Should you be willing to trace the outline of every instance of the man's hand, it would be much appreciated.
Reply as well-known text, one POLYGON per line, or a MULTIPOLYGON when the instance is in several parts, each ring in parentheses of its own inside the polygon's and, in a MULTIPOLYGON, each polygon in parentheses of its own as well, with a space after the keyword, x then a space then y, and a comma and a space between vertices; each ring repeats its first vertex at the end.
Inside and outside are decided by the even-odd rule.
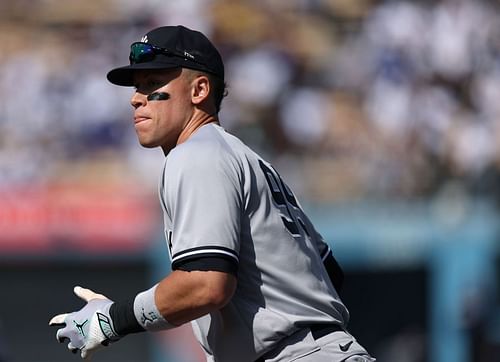
POLYGON ((69 339, 68 349, 74 353, 81 351, 81 357, 84 359, 90 358, 92 353, 103 346, 107 346, 111 342, 117 341, 120 337, 115 331, 112 321, 109 314, 109 310, 113 302, 103 295, 95 293, 91 290, 77 286, 73 289, 75 294, 88 303, 82 309, 76 312, 56 315, 50 320, 49 325, 64 326, 55 333, 58 341, 62 343, 69 339))

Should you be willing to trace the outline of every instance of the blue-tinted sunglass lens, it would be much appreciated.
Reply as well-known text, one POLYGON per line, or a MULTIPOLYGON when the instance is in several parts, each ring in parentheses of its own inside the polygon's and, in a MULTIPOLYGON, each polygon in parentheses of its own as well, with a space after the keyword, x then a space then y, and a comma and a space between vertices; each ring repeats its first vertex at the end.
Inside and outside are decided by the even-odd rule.
POLYGON ((153 60, 155 55, 154 49, 151 45, 143 43, 135 43, 131 45, 131 49, 129 57, 130 63, 131 64, 146 62, 153 60))

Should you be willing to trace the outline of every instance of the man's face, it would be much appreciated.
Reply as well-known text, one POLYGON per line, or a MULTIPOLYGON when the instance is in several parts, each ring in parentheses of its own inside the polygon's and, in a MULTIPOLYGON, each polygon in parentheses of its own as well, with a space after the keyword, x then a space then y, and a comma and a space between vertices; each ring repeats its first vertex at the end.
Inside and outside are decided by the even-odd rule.
POLYGON ((141 145, 148 148, 161 147, 167 153, 176 146, 179 136, 192 114, 193 110, 191 99, 191 91, 190 82, 180 68, 179 69, 155 71, 137 71, 134 77, 134 83, 136 90, 131 99, 131 104, 135 108, 134 117, 134 123, 136 132, 141 145), (164 100, 148 100, 147 96, 155 92, 164 92, 168 94, 168 99, 164 100))

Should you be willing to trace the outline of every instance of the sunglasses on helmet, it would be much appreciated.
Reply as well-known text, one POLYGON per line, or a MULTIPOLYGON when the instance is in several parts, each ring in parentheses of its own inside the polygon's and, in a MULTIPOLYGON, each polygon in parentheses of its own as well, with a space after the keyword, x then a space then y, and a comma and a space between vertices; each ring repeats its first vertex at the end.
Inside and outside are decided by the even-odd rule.
POLYGON ((149 62, 154 60, 155 56, 160 54, 163 55, 176 57, 192 61, 199 64, 204 65, 204 64, 196 60, 194 56, 186 52, 182 53, 178 51, 168 49, 155 46, 147 43, 140 42, 136 42, 131 45, 129 60, 131 65, 139 63, 149 62))

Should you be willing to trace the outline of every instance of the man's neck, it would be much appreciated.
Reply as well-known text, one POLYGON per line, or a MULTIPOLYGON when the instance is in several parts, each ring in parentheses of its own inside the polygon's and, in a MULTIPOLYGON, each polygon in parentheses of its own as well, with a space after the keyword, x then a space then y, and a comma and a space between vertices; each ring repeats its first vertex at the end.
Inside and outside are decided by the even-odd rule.
POLYGON ((181 144, 191 137, 191 135, 195 133, 198 129, 205 125, 210 123, 214 123, 218 124, 218 120, 217 115, 212 115, 204 113, 201 117, 193 117, 187 124, 182 131, 178 138, 177 145, 181 144))
MULTIPOLYGON (((214 123, 219 125, 219 121, 217 115, 212 115, 205 113, 203 115, 198 117, 192 117, 181 132, 179 136, 177 141, 176 146, 181 144, 188 140, 198 129, 207 124, 214 123)), ((164 147, 162 147, 163 152, 166 156, 171 150, 171 148, 167 149, 164 147)))

